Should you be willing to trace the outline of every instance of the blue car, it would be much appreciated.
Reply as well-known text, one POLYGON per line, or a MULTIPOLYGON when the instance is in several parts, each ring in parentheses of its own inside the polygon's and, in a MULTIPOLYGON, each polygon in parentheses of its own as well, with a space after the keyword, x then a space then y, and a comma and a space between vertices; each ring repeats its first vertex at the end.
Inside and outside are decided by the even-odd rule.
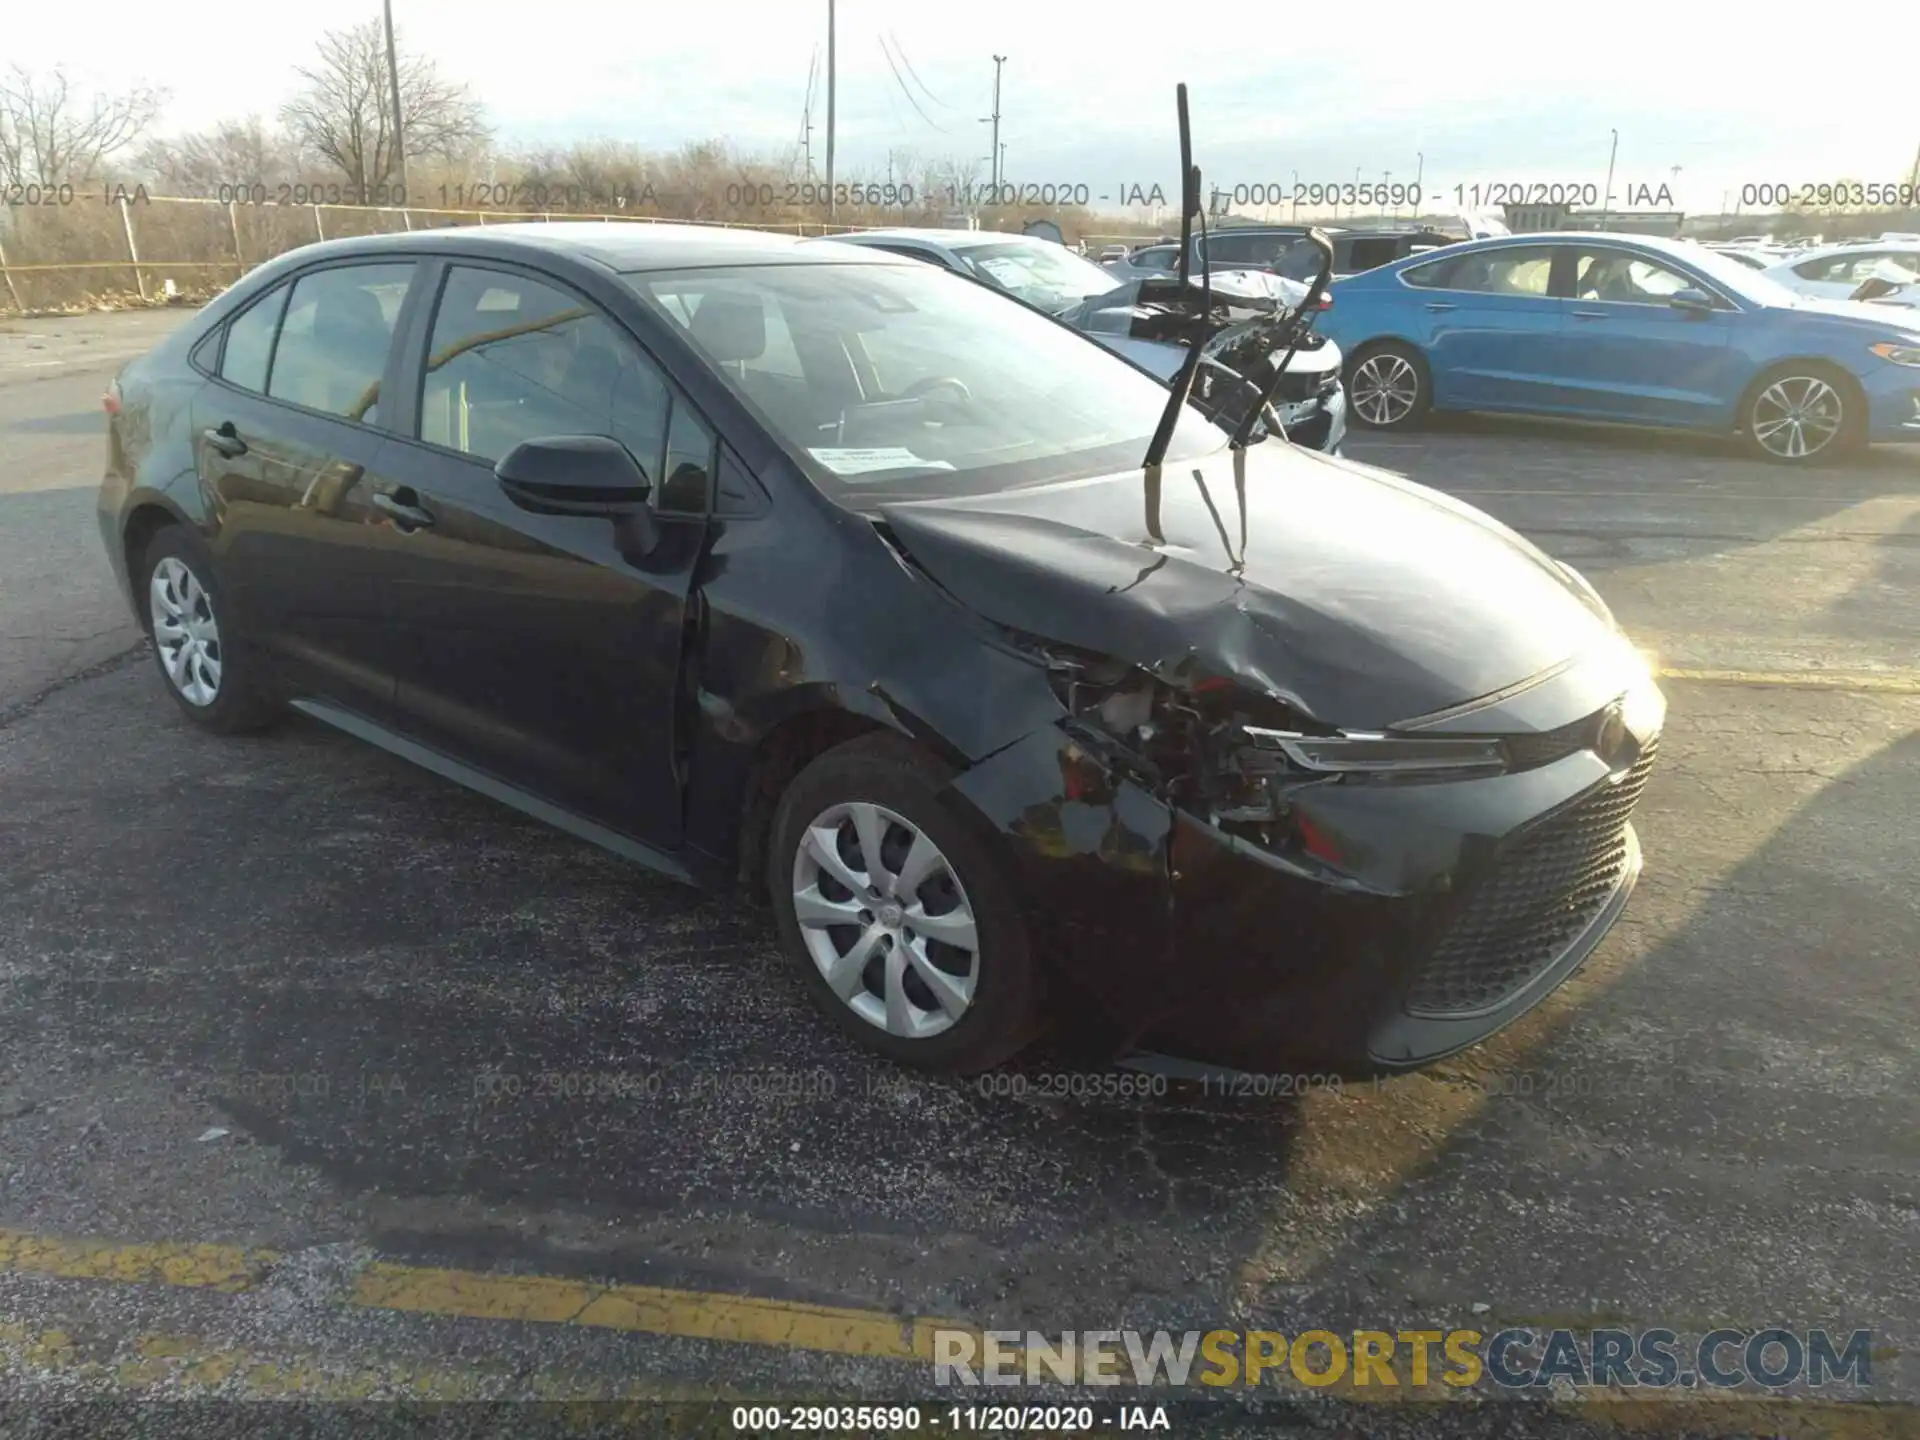
POLYGON ((1465 242, 1334 282, 1332 304, 1318 324, 1346 353, 1350 412, 1359 425, 1383 431, 1413 427, 1431 410, 1511 412, 1736 434, 1765 459, 1791 463, 1834 458, 1876 441, 1920 441, 1920 316, 1896 307, 1806 298, 1703 246, 1651 237, 1560 232, 1465 242))

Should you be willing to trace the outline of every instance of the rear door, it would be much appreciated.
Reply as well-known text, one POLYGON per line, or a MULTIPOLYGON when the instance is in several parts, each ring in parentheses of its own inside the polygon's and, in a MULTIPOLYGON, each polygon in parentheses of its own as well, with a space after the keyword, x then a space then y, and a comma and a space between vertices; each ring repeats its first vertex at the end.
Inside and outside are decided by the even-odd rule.
POLYGON ((219 518, 215 563, 242 626, 295 692, 322 694, 370 715, 390 714, 395 676, 394 634, 372 574, 380 568, 379 554, 396 539, 370 502, 371 484, 386 437, 380 427, 391 410, 387 389, 393 339, 418 269, 411 259, 353 261, 302 272, 263 296, 229 322, 214 382, 201 388, 193 408, 194 441, 200 477, 219 518))
POLYGON ((1417 290, 1424 341, 1432 371, 1434 404, 1445 409, 1546 410, 1554 408, 1557 383, 1554 373, 1564 303, 1552 295, 1551 272, 1565 245, 1496 245, 1402 272, 1401 280, 1417 290))
POLYGON ((1653 255, 1624 246, 1585 243, 1576 246, 1567 289, 1566 334, 1559 370, 1566 401, 1589 415, 1626 422, 1695 427, 1727 424, 1730 398, 1738 392, 1746 363, 1742 353, 1729 347, 1735 330, 1751 318, 1707 280, 1653 255), (1675 309, 1670 296, 1689 288, 1705 291, 1715 302, 1715 310, 1705 314, 1675 309))
POLYGON ((397 697, 406 730, 446 754, 568 810, 668 850, 681 840, 679 750, 687 741, 689 593, 706 534, 715 435, 640 345, 595 302, 541 271, 463 261, 446 265, 431 312, 422 315, 409 351, 409 392, 420 397, 409 437, 394 442, 419 520, 407 533, 405 561, 391 569, 389 600, 407 649, 397 697), (606 435, 623 442, 652 481, 657 543, 644 553, 608 518, 530 513, 506 498, 492 466, 520 441, 555 435, 606 435))

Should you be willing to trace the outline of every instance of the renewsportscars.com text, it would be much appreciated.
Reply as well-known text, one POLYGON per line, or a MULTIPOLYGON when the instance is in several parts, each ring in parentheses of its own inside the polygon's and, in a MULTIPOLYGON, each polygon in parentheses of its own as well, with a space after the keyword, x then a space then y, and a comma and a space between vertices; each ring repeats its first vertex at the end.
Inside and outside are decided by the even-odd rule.
POLYGON ((1037 1384, 1245 1387, 1262 1385, 1468 1387, 1487 1382, 1504 1390, 1542 1388, 1559 1380, 1576 1387, 1671 1388, 1759 1386, 1773 1391, 1797 1384, 1871 1386, 1872 1338, 1868 1330, 1716 1329, 1690 1342, 1666 1328, 1504 1329, 1494 1333, 1437 1327, 1432 1329, 1279 1332, 1259 1330, 1042 1332, 937 1330, 932 1337, 936 1381, 941 1386, 1011 1386, 1037 1384))

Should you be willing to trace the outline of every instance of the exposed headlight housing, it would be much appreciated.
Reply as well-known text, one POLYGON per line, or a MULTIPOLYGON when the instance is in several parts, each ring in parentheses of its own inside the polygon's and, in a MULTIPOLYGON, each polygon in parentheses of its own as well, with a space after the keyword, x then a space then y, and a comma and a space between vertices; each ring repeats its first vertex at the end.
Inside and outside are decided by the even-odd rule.
POLYGON ((1920 344, 1914 344, 1889 341, 1872 344, 1869 349, 1876 356, 1893 364, 1913 368, 1920 368, 1920 344))

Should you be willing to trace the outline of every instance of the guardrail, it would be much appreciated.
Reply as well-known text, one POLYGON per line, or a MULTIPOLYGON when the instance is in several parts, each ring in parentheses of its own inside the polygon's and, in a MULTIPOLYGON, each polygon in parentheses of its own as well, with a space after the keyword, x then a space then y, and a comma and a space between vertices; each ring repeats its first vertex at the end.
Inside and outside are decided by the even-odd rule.
POLYGON ((757 222, 560 211, 457 210, 428 207, 355 206, 339 204, 261 205, 196 197, 142 196, 86 197, 64 205, 12 208, 0 228, 0 305, 18 315, 106 301, 138 302, 216 292, 258 265, 305 244, 347 236, 469 224, 575 221, 633 224, 686 224, 807 235, 848 233, 873 227, 798 220, 757 222))

